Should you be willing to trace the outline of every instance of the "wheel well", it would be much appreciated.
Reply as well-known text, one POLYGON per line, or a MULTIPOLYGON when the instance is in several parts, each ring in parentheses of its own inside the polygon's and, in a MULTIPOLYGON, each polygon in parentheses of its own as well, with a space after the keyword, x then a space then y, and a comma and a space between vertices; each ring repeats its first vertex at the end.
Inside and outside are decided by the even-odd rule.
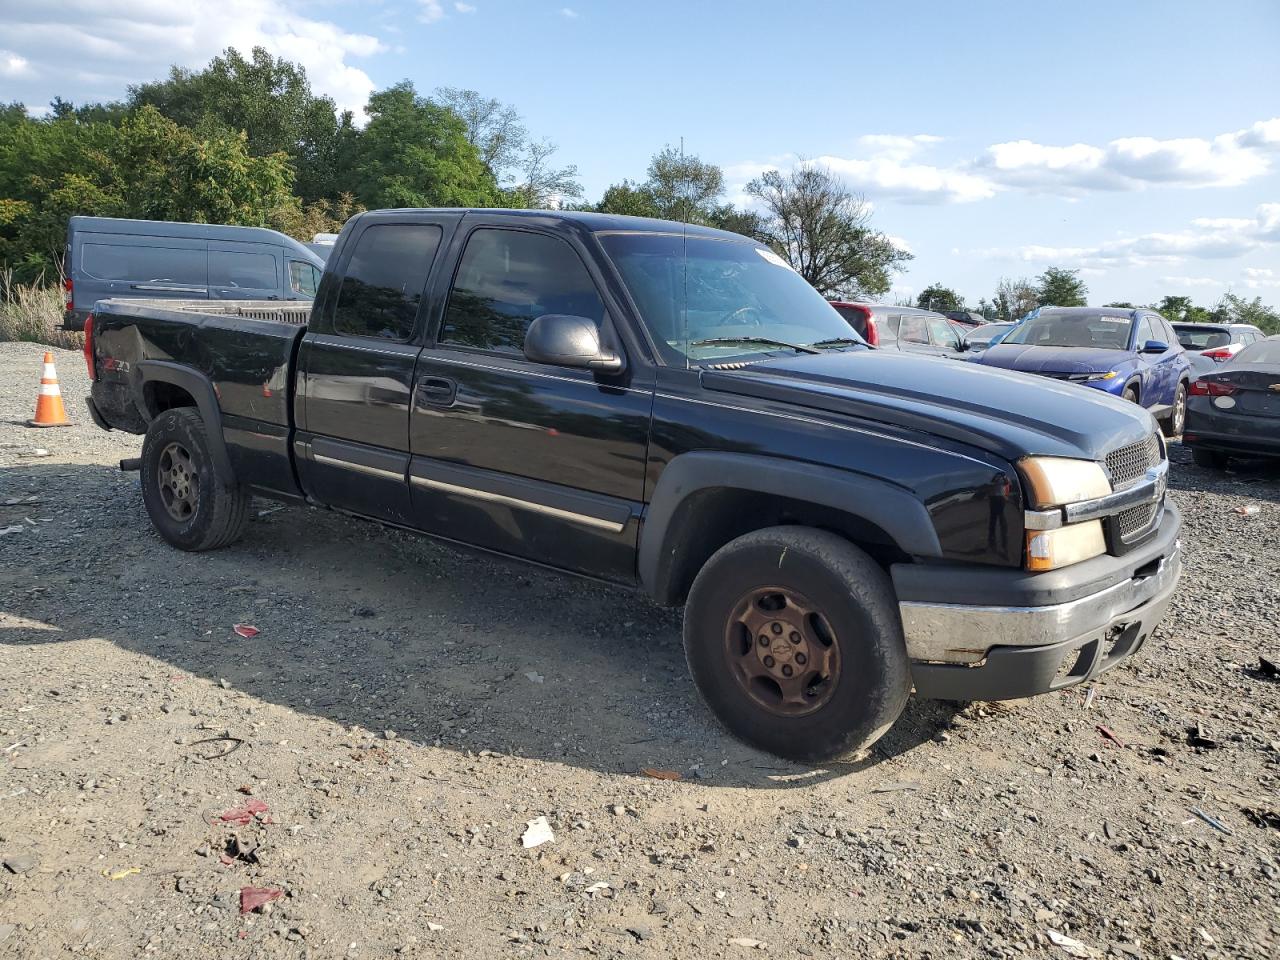
POLYGON ((1122 394, 1131 389, 1140 402, 1142 394, 1141 382, 1139 378, 1134 378, 1126 383, 1122 389, 1122 394))
POLYGON ((161 413, 167 410, 180 407, 198 407, 195 398, 181 386, 163 380, 151 380, 144 384, 143 394, 149 418, 153 419, 161 413))
POLYGON ((682 504, 672 520, 671 529, 682 531, 670 554, 664 600, 673 604, 683 603, 697 573, 717 550, 734 539, 756 530, 783 525, 800 525, 829 531, 845 538, 865 550, 882 568, 910 558, 884 529, 865 518, 834 508, 806 501, 746 490, 714 488, 692 493, 682 504))

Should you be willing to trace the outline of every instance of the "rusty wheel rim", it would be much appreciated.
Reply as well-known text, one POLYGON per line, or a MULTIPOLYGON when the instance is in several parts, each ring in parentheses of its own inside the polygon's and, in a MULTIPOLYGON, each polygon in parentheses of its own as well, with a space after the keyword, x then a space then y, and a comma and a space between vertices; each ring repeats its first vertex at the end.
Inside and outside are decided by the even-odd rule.
POLYGON ((165 447, 160 456, 157 467, 157 479, 161 500, 168 514, 177 521, 184 522, 191 519, 198 507, 199 495, 199 478, 189 453, 180 443, 172 442, 165 447))
POLYGON ((783 587, 765 587, 752 590, 736 602, 728 619, 724 639, 724 653, 729 671, 745 694, 758 706, 778 717, 800 717, 817 711, 831 699, 840 678, 841 662, 836 634, 819 607, 797 592, 783 587))

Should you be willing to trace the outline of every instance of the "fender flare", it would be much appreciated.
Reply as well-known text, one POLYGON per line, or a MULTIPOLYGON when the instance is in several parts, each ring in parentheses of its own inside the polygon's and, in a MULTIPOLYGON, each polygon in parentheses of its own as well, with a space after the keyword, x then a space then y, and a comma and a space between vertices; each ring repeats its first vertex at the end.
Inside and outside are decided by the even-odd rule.
POLYGON ((164 382, 180 387, 193 397, 204 425, 214 469, 227 483, 234 483, 234 473, 224 439, 220 408, 216 391, 212 381, 204 374, 187 366, 167 361, 143 360, 136 364, 137 375, 133 379, 133 399, 144 421, 149 424, 154 418, 150 414, 145 397, 145 385, 150 382, 164 382))
POLYGON ((758 455, 707 451, 679 454, 664 468, 645 512, 638 548, 637 571, 644 589, 660 603, 677 603, 674 558, 686 530, 679 522, 681 509, 691 496, 713 489, 744 491, 804 500, 857 517, 884 530, 905 554, 923 557, 941 557, 941 549, 934 524, 924 504, 907 490, 888 481, 827 466, 758 455))

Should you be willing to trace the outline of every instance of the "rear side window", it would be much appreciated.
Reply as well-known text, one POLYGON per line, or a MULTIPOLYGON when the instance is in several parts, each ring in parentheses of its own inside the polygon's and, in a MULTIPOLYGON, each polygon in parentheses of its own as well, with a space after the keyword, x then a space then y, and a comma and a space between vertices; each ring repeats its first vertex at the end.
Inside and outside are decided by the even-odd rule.
POLYGON ((81 252, 80 272, 89 278, 108 281, 159 282, 204 286, 207 282, 207 251, 203 249, 85 243, 81 252))
POLYGON ((909 343, 928 344, 929 338, 925 318, 919 316, 905 315, 901 317, 900 339, 909 343))
POLYGON ((424 224, 383 224, 369 227, 360 234, 346 268, 334 314, 334 331, 341 334, 406 342, 411 335, 432 262, 440 244, 442 231, 439 226, 424 224))
POLYGON ((275 257, 266 253, 249 253, 211 250, 208 256, 210 286, 259 289, 278 289, 279 282, 275 257))
POLYGON ((547 314, 566 314, 588 318, 599 326, 604 318, 605 307, 580 257, 566 242, 547 235, 488 228, 476 230, 469 239, 458 268, 439 338, 439 342, 508 354, 522 354, 526 329, 535 318, 547 314))

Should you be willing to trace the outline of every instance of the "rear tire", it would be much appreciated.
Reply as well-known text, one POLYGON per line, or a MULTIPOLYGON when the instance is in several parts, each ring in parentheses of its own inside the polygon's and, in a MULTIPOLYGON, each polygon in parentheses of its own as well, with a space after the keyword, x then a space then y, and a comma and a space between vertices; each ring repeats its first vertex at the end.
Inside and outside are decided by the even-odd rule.
POLYGON ((699 572, 690 591, 684 616, 684 644, 692 678, 711 710, 731 734, 757 748, 798 762, 821 762, 854 756, 874 744, 901 714, 911 689, 910 670, 894 588, 885 571, 858 547, 831 533, 802 526, 766 528, 740 537, 718 550, 699 572))
POLYGON ((247 521, 250 496, 236 482, 227 483, 214 468, 205 426, 194 408, 182 407, 163 411, 149 426, 143 443, 141 474, 144 504, 155 529, 171 545, 186 551, 204 551, 226 546, 240 537, 247 521))
POLYGON ((1180 381, 1176 390, 1174 405, 1167 418, 1161 421, 1161 429, 1165 436, 1171 438, 1180 436, 1185 425, 1187 402, 1187 384, 1180 381))
POLYGON ((1229 456, 1223 452, 1196 447, 1192 449, 1193 462, 1198 466, 1209 469, 1220 470, 1225 470, 1229 461, 1229 456))

